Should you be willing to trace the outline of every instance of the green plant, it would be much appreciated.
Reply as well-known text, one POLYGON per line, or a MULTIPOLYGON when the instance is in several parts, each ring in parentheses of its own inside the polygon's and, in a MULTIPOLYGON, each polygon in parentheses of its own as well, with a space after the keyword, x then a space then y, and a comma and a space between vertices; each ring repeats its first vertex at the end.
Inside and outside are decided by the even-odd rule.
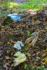
POLYGON ((29 30, 27 32, 28 37, 29 36, 31 35, 31 34, 29 30))
POLYGON ((43 3, 46 3, 47 1, 47 0, 28 0, 28 3, 20 4, 17 6, 18 8, 23 9, 30 9, 41 10, 43 7, 43 3))
POLYGON ((34 67, 33 67, 29 65, 25 65, 24 68, 24 69, 29 70, 27 69, 34 70, 35 70, 34 67))
POLYGON ((39 68, 38 66, 38 70, 44 70, 44 66, 40 66, 39 68))
POLYGON ((30 66, 26 65, 25 64, 24 69, 29 69, 29 67, 30 66))

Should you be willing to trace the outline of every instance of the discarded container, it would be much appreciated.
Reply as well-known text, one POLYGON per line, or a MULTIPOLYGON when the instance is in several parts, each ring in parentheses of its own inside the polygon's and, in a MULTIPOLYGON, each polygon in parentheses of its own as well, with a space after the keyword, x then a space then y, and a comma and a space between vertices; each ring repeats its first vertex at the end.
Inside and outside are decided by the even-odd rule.
POLYGON ((27 38, 25 42, 26 44, 31 42, 32 38, 33 37, 28 37, 30 38, 27 38))
POLYGON ((37 11, 35 10, 27 10, 27 12, 29 12, 31 16, 38 14, 37 13, 37 11))
POLYGON ((21 21, 22 19, 20 15, 16 13, 12 13, 14 14, 9 14, 8 17, 12 19, 10 20, 17 21, 21 21))
POLYGON ((18 52, 13 55, 17 57, 15 58, 14 59, 14 66, 16 66, 25 61, 26 61, 26 57, 24 53, 18 52))
POLYGON ((17 50, 21 50, 21 49, 24 45, 21 41, 17 41, 16 44, 15 43, 13 47, 17 49, 17 50))
POLYGON ((38 36, 39 32, 33 32, 32 35, 33 36, 35 37, 38 36))
POLYGON ((30 46, 35 46, 36 41, 37 43, 38 37, 38 33, 40 32, 35 32, 31 34, 31 37, 27 38, 29 39, 26 39, 25 43, 28 44, 30 43, 30 46))
POLYGON ((31 43, 31 44, 33 47, 36 43, 38 38, 37 37, 33 39, 31 43))

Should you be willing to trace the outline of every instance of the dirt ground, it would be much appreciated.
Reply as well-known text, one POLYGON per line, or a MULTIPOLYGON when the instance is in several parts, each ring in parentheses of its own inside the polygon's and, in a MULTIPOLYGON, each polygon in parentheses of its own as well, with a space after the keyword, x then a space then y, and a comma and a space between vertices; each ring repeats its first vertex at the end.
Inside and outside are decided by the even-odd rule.
POLYGON ((24 18, 24 21, 18 22, 9 22, 8 20, 9 24, 7 25, 4 24, 7 22, 7 19, 4 20, 3 24, 0 25, 0 52, 1 50, 0 57, 0 70, 42 70, 46 68, 47 68, 47 15, 41 14, 40 13, 34 16, 29 15, 31 16, 27 19, 29 20, 25 20, 24 18), (16 67, 14 67, 14 62, 13 64, 14 56, 13 57, 14 53, 18 51, 19 50, 14 49, 13 46, 15 43, 15 42, 19 41, 18 40, 23 42, 24 44, 24 46, 20 51, 26 54, 27 60, 21 64, 16 67), (26 39, 27 39, 32 36, 30 35, 35 32, 39 32, 38 39, 33 48, 33 46, 30 46, 30 43, 26 44, 25 43, 26 39), (27 32, 28 30, 30 33, 29 35, 27 32))

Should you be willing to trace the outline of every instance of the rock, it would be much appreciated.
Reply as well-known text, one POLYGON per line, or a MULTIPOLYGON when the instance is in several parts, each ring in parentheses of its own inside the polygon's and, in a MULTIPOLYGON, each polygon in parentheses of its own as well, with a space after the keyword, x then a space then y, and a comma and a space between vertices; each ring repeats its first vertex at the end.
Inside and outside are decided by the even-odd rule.
POLYGON ((3 50, 0 50, 0 54, 3 54, 3 50))

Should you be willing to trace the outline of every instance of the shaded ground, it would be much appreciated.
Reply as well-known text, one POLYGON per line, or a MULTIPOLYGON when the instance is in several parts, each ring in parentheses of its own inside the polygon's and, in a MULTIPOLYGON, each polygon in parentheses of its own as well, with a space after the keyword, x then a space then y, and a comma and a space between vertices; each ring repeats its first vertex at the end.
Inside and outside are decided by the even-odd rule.
MULTIPOLYGON (((5 69, 4 65, 5 65, 9 68, 6 70, 42 70, 45 68, 47 68, 47 22, 46 18, 47 20, 47 15, 42 14, 38 14, 34 16, 31 16, 31 14, 29 19, 28 17, 28 20, 25 20, 21 22, 12 22, 8 25, 2 26, 4 25, 0 25, 0 50, 2 50, 2 53, 0 55, 1 59, 0 60, 1 60, 0 65, 1 65, 0 70, 5 70, 7 69, 5 69), (13 46, 16 40, 17 41, 20 40, 24 43, 25 47, 24 45, 24 49, 23 47, 20 51, 25 53, 27 57, 27 60, 23 63, 16 67, 14 67, 13 63, 13 59, 14 57, 13 56, 16 51, 19 51, 15 49, 14 50, 13 46), (31 36, 30 34, 29 37, 26 31, 28 31, 29 30, 31 34, 34 32, 39 32, 39 35, 38 40, 35 45, 34 47, 28 45, 31 43, 28 44, 25 44, 25 41, 25 40, 31 36), (29 22, 29 20, 32 20, 32 21, 29 22), (7 55, 8 59, 6 57, 7 55)), ((6 22, 6 21, 7 20, 3 21, 6 22)))

